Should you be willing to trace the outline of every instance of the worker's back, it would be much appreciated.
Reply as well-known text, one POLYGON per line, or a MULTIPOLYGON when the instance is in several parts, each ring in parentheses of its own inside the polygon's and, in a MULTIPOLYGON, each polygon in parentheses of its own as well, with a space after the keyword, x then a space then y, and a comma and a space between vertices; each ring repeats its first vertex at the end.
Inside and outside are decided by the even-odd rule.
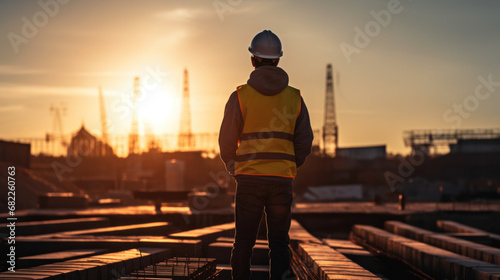
MULTIPOLYGON (((301 106, 300 91, 284 84, 279 87, 274 87, 275 91, 269 90, 272 79, 264 79, 266 84, 260 86, 261 93, 248 84, 238 87, 237 91, 243 122, 243 127, 239 145, 236 153, 235 176, 248 175, 252 176, 261 175, 270 175, 290 178, 294 178, 296 174, 295 154, 293 143, 296 119, 300 112, 301 106)), ((266 75, 271 77, 287 74, 278 67, 264 66, 255 71, 257 75, 260 71, 262 76, 266 75)), ((251 77, 250 84, 255 84, 251 77)))
POLYGON ((288 232, 291 220, 291 206, 293 198, 292 183, 300 166, 304 163, 306 157, 310 154, 313 137, 307 109, 298 89, 289 86, 289 79, 287 73, 277 66, 282 53, 281 43, 276 35, 270 31, 266 30, 254 36, 249 50, 252 54, 252 64, 255 68, 246 84, 238 87, 231 95, 226 105, 219 135, 220 154, 229 173, 233 175, 237 182, 235 201, 236 235, 231 260, 233 279, 250 279, 250 259, 263 211, 265 211, 267 224, 271 263, 270 275, 272 279, 287 279, 290 275, 290 257, 288 232))

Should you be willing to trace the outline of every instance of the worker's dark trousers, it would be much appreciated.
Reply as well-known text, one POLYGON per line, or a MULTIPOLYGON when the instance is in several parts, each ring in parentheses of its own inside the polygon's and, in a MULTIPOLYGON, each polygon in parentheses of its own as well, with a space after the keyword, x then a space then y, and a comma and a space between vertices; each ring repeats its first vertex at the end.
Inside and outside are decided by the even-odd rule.
POLYGON ((275 280, 287 279, 290 274, 290 261, 289 240, 288 232, 290 227, 291 219, 291 206, 293 198, 291 183, 273 184, 248 184, 238 183, 236 192, 235 205, 236 233, 231 258, 232 274, 234 280, 246 280, 250 279, 250 262, 252 253, 252 249, 255 244, 259 226, 263 211, 265 209, 268 234, 268 238, 270 251, 270 279, 275 280))

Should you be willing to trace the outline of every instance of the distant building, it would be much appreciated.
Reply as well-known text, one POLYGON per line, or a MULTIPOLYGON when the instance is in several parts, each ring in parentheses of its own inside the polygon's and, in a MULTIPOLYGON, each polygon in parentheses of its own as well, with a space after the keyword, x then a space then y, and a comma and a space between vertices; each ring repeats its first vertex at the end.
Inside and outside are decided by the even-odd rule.
POLYGON ((459 139, 456 144, 449 144, 450 153, 500 153, 500 139, 495 139, 459 139))
POLYGON ((0 161, 10 163, 16 166, 21 166, 26 168, 30 168, 30 161, 31 155, 30 151, 32 146, 29 144, 20 143, 3 141, 0 140, 0 161))
POLYGON ((184 190, 185 162, 180 160, 173 159, 165 161, 165 190, 184 190))
POLYGON ((360 160, 385 159, 387 154, 386 151, 386 145, 381 145, 377 146, 354 147, 346 148, 338 148, 336 152, 337 156, 351 159, 360 160))
POLYGON ((113 155, 113 150, 109 145, 104 143, 98 139, 85 129, 83 123, 80 129, 73 137, 70 144, 68 147, 68 155, 79 155, 85 157, 98 157, 109 156, 113 155))

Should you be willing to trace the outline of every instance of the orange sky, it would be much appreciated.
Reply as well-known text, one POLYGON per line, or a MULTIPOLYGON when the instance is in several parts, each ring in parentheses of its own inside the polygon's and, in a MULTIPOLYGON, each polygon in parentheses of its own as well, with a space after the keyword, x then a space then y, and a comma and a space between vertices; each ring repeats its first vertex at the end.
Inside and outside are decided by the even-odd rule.
POLYGON ((0 110, 0 138, 41 137, 52 130, 51 105, 65 104, 68 113, 62 119, 65 133, 74 133, 82 123, 98 134, 100 130, 98 96, 98 86, 103 86, 111 135, 126 135, 130 128, 130 111, 126 105, 132 90, 134 76, 140 76, 145 84, 145 97, 140 102, 141 128, 149 118, 156 133, 174 133, 178 131, 182 89, 182 72, 185 67, 189 68, 193 132, 216 132, 219 128, 225 103, 236 86, 245 83, 252 69, 247 48, 253 36, 264 29, 270 29, 282 39, 284 54, 280 64, 289 74, 291 85, 300 89, 310 112, 313 129, 322 127, 326 63, 332 63, 340 78, 335 98, 340 135, 340 146, 388 144, 388 152, 407 152, 402 140, 402 131, 411 129, 486 128, 498 127, 500 122, 500 87, 495 83, 500 80, 498 48, 500 39, 500 20, 497 16, 499 5, 496 1, 442 1, 438 3, 409 1, 225 1, 69 1, 43 0, 44 6, 34 1, 1 1, 0 6, 0 110), (476 89, 481 84, 479 77, 490 81, 491 94, 483 99, 474 99, 476 89), (359 31, 373 34, 361 45, 359 31), (356 47, 356 51, 346 56, 346 46, 356 47), (463 106, 460 114, 456 106, 463 106))

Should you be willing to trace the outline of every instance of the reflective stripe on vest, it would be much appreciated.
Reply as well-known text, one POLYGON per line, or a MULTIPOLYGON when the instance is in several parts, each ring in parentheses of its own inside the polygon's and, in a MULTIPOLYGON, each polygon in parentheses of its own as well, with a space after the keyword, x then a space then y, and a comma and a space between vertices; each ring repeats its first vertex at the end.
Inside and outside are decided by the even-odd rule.
POLYGON ((235 175, 275 176, 293 178, 295 177, 297 168, 295 162, 294 143, 293 143, 296 120, 300 112, 301 106, 301 102, 300 91, 289 86, 279 93, 275 95, 271 96, 262 95, 249 85, 242 85, 237 88, 238 97, 244 123, 243 129, 238 148, 236 152, 235 175))

